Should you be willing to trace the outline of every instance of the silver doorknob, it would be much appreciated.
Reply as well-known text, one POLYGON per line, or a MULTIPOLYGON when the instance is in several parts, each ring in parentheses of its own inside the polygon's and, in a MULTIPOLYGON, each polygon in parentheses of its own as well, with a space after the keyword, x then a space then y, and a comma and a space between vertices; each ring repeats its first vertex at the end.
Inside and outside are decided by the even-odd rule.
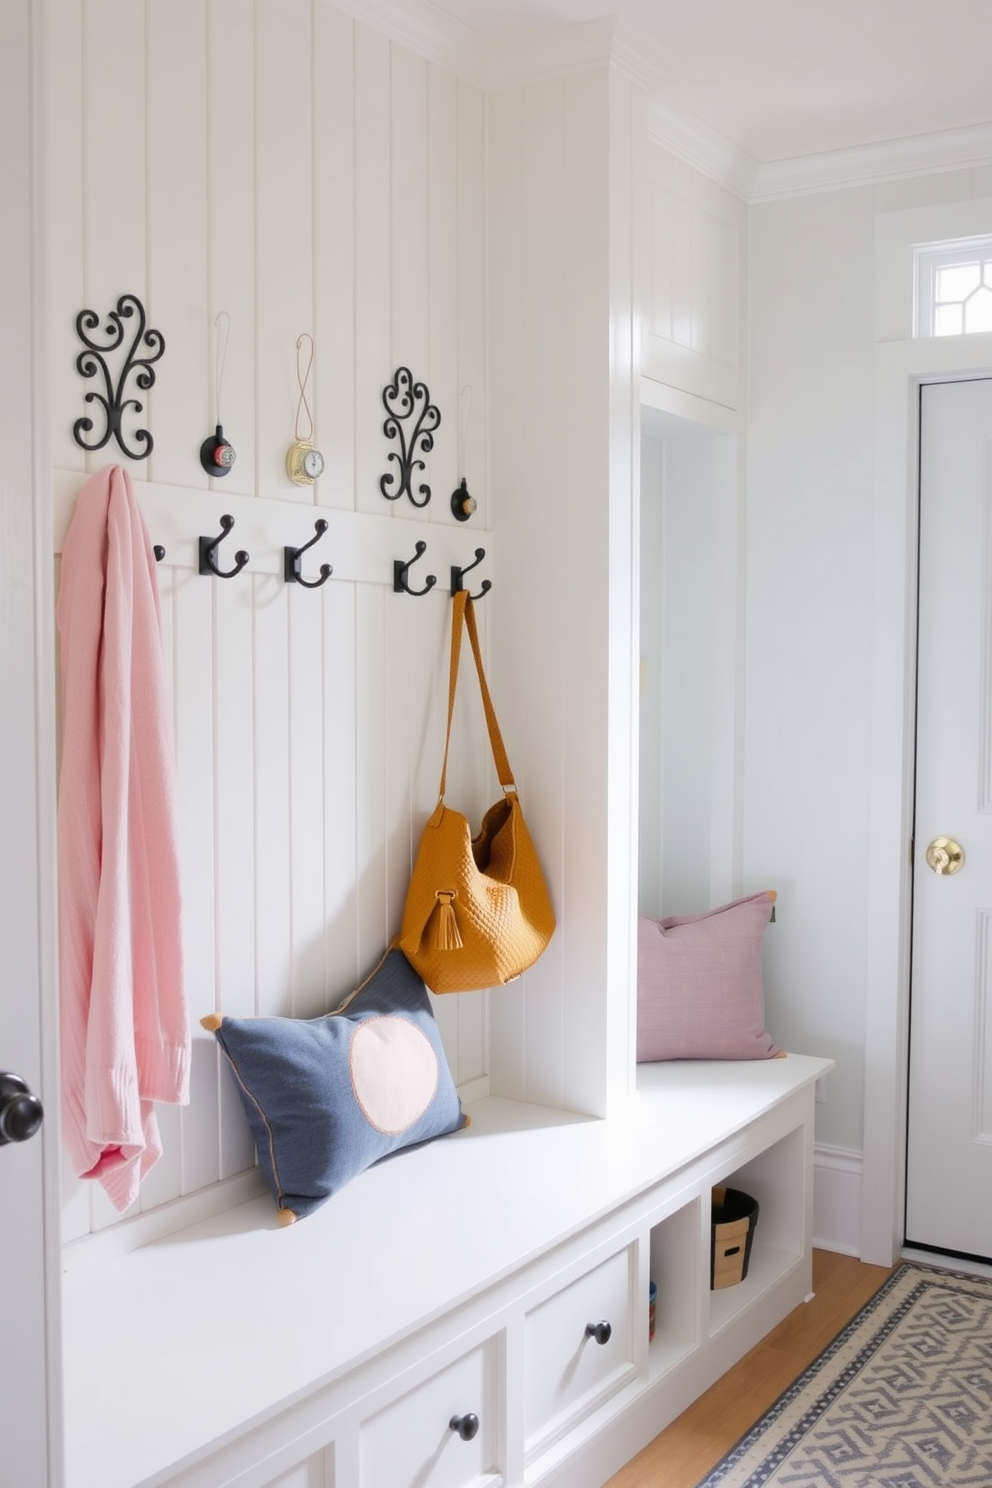
POLYGON ((952 839, 941 836, 932 840, 926 850, 926 863, 936 873, 943 876, 956 874, 964 865, 965 857, 963 849, 959 843, 952 839))

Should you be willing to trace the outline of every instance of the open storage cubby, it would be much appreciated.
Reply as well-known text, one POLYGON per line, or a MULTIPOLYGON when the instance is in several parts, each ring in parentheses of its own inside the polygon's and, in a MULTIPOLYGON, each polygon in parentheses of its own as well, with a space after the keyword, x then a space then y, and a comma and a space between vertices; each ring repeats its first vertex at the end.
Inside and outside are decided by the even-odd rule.
POLYGON ((649 1278, 657 1287, 655 1335, 649 1346, 649 1372, 652 1379, 660 1377, 675 1367, 698 1345, 700 1333, 700 1247, 701 1201, 696 1198, 651 1227, 649 1242, 649 1278))
POLYGON ((802 1261, 804 1253, 804 1223, 807 1195, 805 1129, 799 1126, 721 1181, 728 1187, 741 1190, 757 1200, 759 1211, 746 1278, 734 1285, 709 1293, 709 1334, 715 1334, 802 1261))

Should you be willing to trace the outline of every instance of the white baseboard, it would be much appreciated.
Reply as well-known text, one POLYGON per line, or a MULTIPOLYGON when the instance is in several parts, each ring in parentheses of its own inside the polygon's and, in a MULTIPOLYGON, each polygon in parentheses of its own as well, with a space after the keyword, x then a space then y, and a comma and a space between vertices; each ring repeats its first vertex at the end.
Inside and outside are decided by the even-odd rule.
POLYGON ((860 1152, 815 1143, 814 1150, 813 1242, 815 1247, 854 1256, 860 1256, 863 1158, 860 1152))

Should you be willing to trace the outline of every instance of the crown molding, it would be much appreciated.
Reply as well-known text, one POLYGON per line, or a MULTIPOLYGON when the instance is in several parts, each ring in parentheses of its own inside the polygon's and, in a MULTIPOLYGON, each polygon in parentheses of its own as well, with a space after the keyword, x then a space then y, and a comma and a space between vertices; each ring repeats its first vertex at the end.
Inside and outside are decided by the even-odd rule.
POLYGON ((750 201, 754 182, 761 168, 759 161, 687 111, 669 103, 657 95, 652 95, 648 103, 648 133, 651 140, 744 201, 750 201))
POLYGON ((647 38, 610 17, 585 23, 559 25, 503 45, 492 41, 426 0, 327 0, 336 8, 486 91, 500 91, 608 64, 616 67, 646 91, 648 99, 648 132, 651 140, 745 202, 759 202, 992 163, 992 123, 891 140, 868 145, 763 162, 664 95, 664 74, 673 61, 653 51, 647 38))
POLYGON ((495 41, 470 28, 426 0, 333 0, 334 8, 487 91, 499 91, 608 64, 614 60, 616 20, 612 16, 584 23, 556 25, 504 43, 495 41))
POLYGON ((992 123, 989 123, 771 162, 760 165, 753 183, 750 199, 756 202, 859 185, 879 184, 899 178, 992 164, 992 123))

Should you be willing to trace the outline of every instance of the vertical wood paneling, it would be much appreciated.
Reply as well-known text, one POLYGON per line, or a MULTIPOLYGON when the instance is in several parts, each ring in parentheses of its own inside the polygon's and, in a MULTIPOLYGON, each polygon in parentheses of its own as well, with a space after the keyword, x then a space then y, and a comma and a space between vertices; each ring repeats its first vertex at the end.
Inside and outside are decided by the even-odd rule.
MULTIPOLYGON (((52 329, 53 362, 69 368, 51 381, 67 427, 83 410, 71 318, 86 303, 105 313, 126 290, 140 294, 168 345, 145 422, 155 435, 154 462, 131 467, 137 490, 213 486, 244 531, 257 495, 286 501, 286 542, 309 538, 309 494, 288 483, 283 468, 297 407, 295 337, 312 328, 318 352, 309 392, 328 472, 314 496, 319 505, 450 525, 449 494, 465 472, 482 509, 463 537, 466 564, 486 522, 485 102, 482 93, 321 3, 304 0, 52 0, 65 24, 52 50, 54 306, 66 322, 52 329), (391 508, 378 491, 390 446, 382 434, 381 390, 401 362, 427 382, 444 418, 426 476, 435 490, 431 509, 391 508), (211 481, 199 467, 198 446, 216 422, 216 315, 223 309, 232 319, 220 411, 239 458, 224 482, 211 481), (459 397, 465 383, 473 385, 467 436, 459 438, 459 397)), ((212 1037, 198 1027, 205 1012, 317 1016, 373 968, 399 924, 413 854, 437 793, 445 718, 450 615, 447 568, 428 551, 422 570, 437 572, 438 588, 423 599, 393 595, 388 559, 373 582, 336 576, 318 592, 286 585, 270 554, 230 581, 201 578, 193 567, 195 526, 159 568, 164 646, 173 682, 184 906, 184 949, 193 1044, 190 1106, 159 1109, 165 1155, 142 1186, 140 1207, 149 1210, 251 1167, 255 1155, 239 1098, 212 1037)), ((453 802, 477 823, 496 791, 477 688, 466 656, 450 782, 453 802)), ((485 1080, 488 1056, 487 996, 475 994, 435 1000, 455 1080, 485 1080)), ((97 1185, 66 1183, 66 1236, 119 1221, 97 1185)), ((55 463, 83 470, 87 458, 62 432, 52 441, 55 463)), ((93 467, 122 457, 113 445, 92 459, 93 467)), ((215 506, 198 530, 215 530, 215 506)), ((479 607, 485 645, 490 613, 479 607)), ((495 578, 492 553, 481 573, 495 578)))
MULTIPOLYGON (((494 367, 516 366, 524 343, 524 300, 521 288, 524 265, 525 197, 523 187, 523 124, 519 96, 508 90, 489 101, 489 118, 491 145, 488 174, 490 202, 495 203, 490 294, 491 354, 494 367)), ((522 981, 491 996, 489 1053, 493 1093, 512 1099, 524 1098, 525 994, 522 981)), ((527 398, 524 376, 503 378, 494 383, 491 416, 494 430, 520 429, 527 398)), ((508 458, 507 445, 495 440, 491 449, 492 509, 508 509, 515 491, 516 460, 508 458)), ((500 702, 504 723, 512 728, 517 714, 511 702, 500 702)), ((503 574, 516 573, 516 551, 504 551, 503 574)), ((500 625, 504 623, 499 591, 495 590, 490 597, 500 625)))
POLYGON ((83 381, 76 371, 73 347, 75 317, 86 304, 83 254, 84 232, 84 171, 85 149, 83 97, 84 78, 80 63, 83 29, 83 0, 53 0, 48 36, 49 182, 49 215, 54 229, 48 236, 50 315, 49 395, 51 408, 49 431, 52 464, 70 469, 84 469, 84 454, 72 438, 72 423, 85 412, 83 381))
POLYGON ((356 622, 356 586, 332 581, 326 587, 322 615, 324 627, 323 643, 325 655, 336 660, 322 690, 323 715, 324 867, 324 920, 328 991, 327 1006, 335 1005, 364 973, 360 961, 358 925, 357 793, 356 789, 358 738, 356 713, 359 640, 356 622))
POLYGON ((325 952, 323 926, 324 826, 323 709, 322 682, 328 674, 324 651, 324 626, 322 612, 325 589, 312 591, 292 585, 288 594, 289 648, 289 798, 291 911, 291 973, 287 1012, 310 1018, 322 1012, 326 996, 325 952))
POLYGON ((403 239, 402 225, 393 223, 390 214, 390 43, 377 33, 358 27, 355 32, 355 152, 354 173, 355 249, 354 309, 355 319, 355 354, 354 375, 356 400, 355 449, 356 509, 366 511, 382 511, 383 501, 378 482, 385 469, 388 446, 382 434, 383 409, 379 400, 382 389, 393 376, 390 325, 390 243, 394 237, 401 252, 403 239))
POLYGON ((411 643, 415 620, 409 609, 419 602, 408 596, 385 594, 383 612, 383 693, 382 700, 384 737, 390 747, 383 760, 383 793, 384 835, 386 844, 385 929, 383 944, 399 927, 406 888, 409 882, 411 862, 411 826, 414 716, 417 695, 423 688, 423 659, 411 643))
POLYGON ((488 396, 485 321, 486 293, 486 139, 485 100, 479 90, 459 82, 457 105, 457 189, 458 377, 457 402, 451 405, 459 427, 455 486, 464 476, 479 505, 473 522, 489 528, 488 456, 486 442, 488 396))
POLYGON ((391 601, 398 604, 401 598, 369 585, 357 586, 356 615, 362 655, 375 661, 357 668, 355 730, 361 745, 355 761, 357 925, 359 961, 362 976, 376 964, 389 937, 387 883, 385 776, 392 753, 387 746, 385 701, 386 674, 384 604, 391 601))
POLYGON ((226 435, 236 449, 236 463, 227 476, 209 483, 226 491, 256 494, 255 304, 254 35, 254 6, 242 0, 211 0, 206 9, 209 72, 207 141, 209 248, 208 252, 209 312, 204 330, 209 374, 202 439, 221 418, 226 435), (217 410, 217 316, 224 311, 230 318, 230 330, 220 392, 221 408, 217 410))
MULTIPOLYGON (((312 263, 312 191, 311 0, 280 0, 279 5, 256 5, 255 131, 256 211, 254 230, 257 279, 257 463, 259 495, 297 500, 300 492, 285 475, 285 451, 293 440, 298 398, 296 338, 313 332, 312 263)), ((306 438, 310 427, 303 413, 300 434, 306 438)), ((306 391, 313 410, 313 380, 306 391)), ((304 349, 301 373, 305 373, 308 352, 304 349)), ((323 351, 317 346, 315 366, 323 351)))
POLYGON ((219 1178, 219 1158, 216 1140, 220 1074, 214 1040, 200 1030, 197 1019, 216 1005, 216 917, 214 769, 216 748, 214 698, 215 694, 214 587, 190 570, 175 575, 173 628, 176 651, 176 747, 179 788, 179 821, 183 903, 184 957, 187 993, 193 1034, 189 1110, 184 1115, 184 1181, 187 1192, 209 1184, 219 1178))
MULTIPOLYGON (((231 1016, 248 1017, 255 1013, 255 904, 254 757, 252 748, 254 692, 252 582, 242 576, 238 581, 210 583, 214 622, 216 746, 213 763, 216 872, 216 1007, 231 1016)), ((222 1064, 219 1092, 219 1170, 223 1177, 251 1165, 254 1155, 237 1093, 222 1064)), ((195 1132, 195 1113, 190 1113, 188 1140, 209 1140, 212 1134, 195 1132)), ((192 1010, 195 1023, 209 1008, 192 1010)))
POLYGON ((198 459, 199 443, 209 430, 208 358, 203 355, 208 338, 207 165, 207 75, 206 20, 201 0, 146 0, 147 50, 147 150, 148 303, 155 327, 166 328, 167 355, 160 362, 156 387, 147 395, 155 446, 148 464, 148 477, 163 482, 205 487, 208 481, 198 459))
MULTIPOLYGON (((85 52, 84 92, 85 184, 84 254, 85 268, 84 303, 104 318, 123 293, 136 293, 145 303, 153 326, 157 326, 155 305, 147 303, 146 207, 144 185, 146 178, 145 9, 126 0, 85 0, 83 40, 85 52)), ((107 449, 87 457, 87 469, 99 469, 117 448, 113 443, 107 449)), ((127 429, 148 428, 149 404, 146 399, 142 416, 126 415, 127 429)), ((98 405, 86 405, 95 424, 90 437, 98 437, 104 426, 98 405)), ((99 383, 100 378, 85 381, 86 392, 99 383)))
MULTIPOLYGON (((428 160, 428 64, 397 46, 390 47, 390 117, 391 369, 403 364, 431 387, 432 401, 436 400, 429 359, 430 207, 428 160)), ((424 477, 430 482, 433 461, 428 457, 424 477)))
MULTIPOLYGON (((155 1108, 163 1150, 162 1155, 142 1184, 137 1205, 144 1211, 168 1202, 183 1191, 183 1129, 187 1111, 174 1106, 160 1104, 155 1108)), ((170 703, 175 735, 176 693, 178 662, 175 628, 175 600, 176 572, 171 566, 159 565, 156 573, 160 605, 164 680, 170 703)), ((212 1132, 207 1139, 212 1142, 212 1132)))
POLYGON ((320 504, 352 510, 355 503, 356 318, 354 298, 355 254, 355 22, 327 5, 317 4, 314 14, 314 69, 320 84, 314 88, 314 327, 321 354, 316 380, 317 436, 327 464, 317 490, 320 504))
POLYGON ((428 226, 425 271, 429 317, 429 347, 427 361, 432 399, 443 412, 444 421, 430 461, 430 481, 434 494, 431 509, 433 520, 450 520, 449 498, 460 479, 458 417, 460 370, 458 329, 460 229, 458 188, 459 184, 458 80, 437 68, 431 68, 428 77, 428 162, 426 188, 428 226))
POLYGON ((255 662, 253 743, 255 754, 255 932, 257 975, 256 1012, 260 1015, 282 1015, 285 1011, 291 973, 292 921, 290 867, 290 789, 288 593, 281 578, 257 576, 252 580, 254 591, 255 662))
POLYGON ((85 0, 83 40, 85 51, 84 93, 85 167, 85 239, 86 291, 94 309, 101 311, 114 305, 118 296, 127 291, 146 293, 146 230, 143 185, 146 176, 145 7, 126 0, 85 0))
MULTIPOLYGON (((571 364, 575 347, 581 348, 582 327, 573 318, 588 313, 572 302, 572 249, 564 223, 572 207, 567 82, 557 81, 552 87, 528 87, 523 100, 525 137, 535 143, 524 155, 523 221, 533 219, 537 228, 528 247, 529 264, 524 281, 523 324, 539 323, 538 339, 546 349, 533 369, 541 395, 529 401, 527 458, 537 489, 557 493, 570 488, 574 472, 567 464, 568 455, 534 428, 535 421, 549 419, 554 427, 568 426, 568 397, 577 369, 571 364), (544 177, 552 177, 557 184, 549 192, 544 177)), ((562 759, 562 735, 572 704, 555 650, 560 643, 550 629, 527 639, 532 663, 542 678, 542 685, 513 690, 511 724, 521 736, 532 732, 544 741, 541 759, 528 768, 524 759, 515 764, 522 801, 538 841, 554 854, 560 839, 561 798, 575 772, 585 780, 586 758, 597 732, 592 718, 587 719, 562 759)), ((536 975, 527 979, 526 1044, 522 1052, 524 1096, 554 1104, 561 1094, 563 1053, 560 976, 562 937, 556 935, 536 975)), ((577 549, 585 537, 583 525, 562 519, 557 499, 543 501, 527 543, 514 555, 519 581, 529 588, 542 585, 554 607, 563 571, 580 572, 585 568, 577 549), (562 548, 552 565, 547 562, 561 540, 562 548)), ((593 639, 593 652, 585 657, 586 630, 591 617, 585 604, 571 619, 570 643, 592 671, 600 641, 593 639)), ((552 862, 548 864, 561 900, 567 895, 569 874, 583 871, 580 864, 552 862)))

